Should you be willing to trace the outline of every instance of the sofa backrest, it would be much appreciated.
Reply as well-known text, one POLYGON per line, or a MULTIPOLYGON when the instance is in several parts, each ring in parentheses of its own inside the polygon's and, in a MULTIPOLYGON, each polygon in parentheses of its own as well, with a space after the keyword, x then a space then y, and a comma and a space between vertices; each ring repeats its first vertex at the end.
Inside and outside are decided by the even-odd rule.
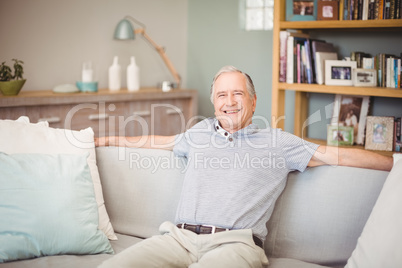
POLYGON ((163 150, 141 149, 137 149, 117 147, 100 147, 96 149, 97 159, 97 163, 100 175, 106 208, 115 232, 144 238, 158 234, 159 225, 165 221, 170 221, 174 222, 176 209, 178 202, 182 186, 184 165, 179 158, 175 158, 172 152, 163 150))
MULTIPOLYGON (((285 258, 292 258, 329 266, 344 266, 351 254, 381 190, 388 172, 346 167, 323 166, 307 169, 304 173, 290 172, 285 189, 277 201, 272 217, 267 224, 268 235, 264 245, 268 257, 285 258)), ((184 176, 184 164, 179 158, 175 158, 172 152, 163 150, 139 149, 112 147, 101 147, 96 149, 98 164, 106 208, 113 226, 116 232, 145 238, 157 234, 161 223, 168 220, 173 223, 184 176)))
POLYGON ((359 237, 377 199, 387 176, 389 172, 347 167, 322 166, 308 169, 302 173, 298 172, 290 172, 285 189, 277 201, 271 218, 267 225, 269 234, 265 243, 266 252, 268 256, 280 258, 293 258, 332 267, 343 267, 355 248, 359 237))

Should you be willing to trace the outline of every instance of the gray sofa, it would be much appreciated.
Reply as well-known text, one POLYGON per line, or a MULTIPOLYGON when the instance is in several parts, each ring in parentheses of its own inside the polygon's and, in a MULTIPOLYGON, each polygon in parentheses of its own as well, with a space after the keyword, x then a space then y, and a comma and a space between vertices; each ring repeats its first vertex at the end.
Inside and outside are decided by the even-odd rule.
MULTIPOLYGON (((343 267, 355 248, 360 235, 381 190, 388 173, 381 171, 342 167, 325 166, 307 169, 304 173, 294 172, 289 175, 287 185, 277 202, 272 216, 267 225, 269 233, 265 242, 265 250, 270 262, 269 268, 282 268, 339 267, 343 267)), ((117 241, 111 241, 114 251, 118 253, 145 238, 158 234, 158 227, 164 220, 174 221, 175 211, 181 189, 184 166, 182 160, 175 158, 171 152, 160 150, 118 148, 115 147, 96 148, 97 159, 106 207, 118 239, 117 241)), ((0 268, 21 267, 95 267, 113 255, 101 254, 99 255, 73 256, 53 256, 0 264, 0 268)))

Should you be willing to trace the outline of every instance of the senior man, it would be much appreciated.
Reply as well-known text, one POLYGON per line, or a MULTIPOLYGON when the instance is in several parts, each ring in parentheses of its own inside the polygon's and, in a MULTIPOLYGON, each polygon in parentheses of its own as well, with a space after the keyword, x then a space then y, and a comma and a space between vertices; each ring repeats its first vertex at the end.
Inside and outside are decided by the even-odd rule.
POLYGON ((184 133, 173 136, 121 137, 105 137, 96 139, 96 146, 120 146, 154 148, 173 150, 174 154, 187 159, 187 166, 175 222, 165 222, 160 227, 161 235, 152 237, 134 245, 103 263, 101 267, 263 267, 269 264, 263 249, 264 239, 267 235, 266 224, 272 213, 275 202, 285 186, 288 173, 294 170, 304 171, 306 167, 330 164, 387 170, 392 169, 392 158, 361 150, 322 146, 311 143, 278 129, 260 129, 252 122, 257 100, 253 82, 247 74, 231 66, 225 66, 214 77, 211 89, 211 98, 215 111, 215 117, 203 120, 184 133))

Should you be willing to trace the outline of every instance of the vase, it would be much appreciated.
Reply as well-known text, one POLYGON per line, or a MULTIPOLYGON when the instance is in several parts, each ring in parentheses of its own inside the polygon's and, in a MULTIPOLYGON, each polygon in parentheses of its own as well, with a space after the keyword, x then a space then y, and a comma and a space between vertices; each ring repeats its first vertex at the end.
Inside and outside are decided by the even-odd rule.
POLYGON ((8 96, 18 95, 21 89, 25 83, 27 79, 23 79, 21 80, 4 81, 0 81, 0 91, 1 91, 3 95, 8 96))

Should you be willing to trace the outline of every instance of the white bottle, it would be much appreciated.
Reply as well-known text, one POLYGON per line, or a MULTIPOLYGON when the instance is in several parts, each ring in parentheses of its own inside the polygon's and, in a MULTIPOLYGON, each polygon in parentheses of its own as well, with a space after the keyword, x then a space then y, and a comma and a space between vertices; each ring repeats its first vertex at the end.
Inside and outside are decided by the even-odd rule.
POLYGON ((128 91, 138 91, 140 87, 139 72, 140 71, 139 68, 136 63, 135 59, 136 58, 132 56, 131 59, 131 61, 127 68, 127 85, 128 91))
POLYGON ((119 64, 118 63, 118 58, 116 55, 113 60, 113 64, 109 67, 109 90, 111 90, 115 91, 120 90, 121 86, 121 68, 119 64))
POLYGON ((89 61, 83 63, 82 76, 82 82, 92 82, 93 80, 93 76, 92 63, 89 61))

